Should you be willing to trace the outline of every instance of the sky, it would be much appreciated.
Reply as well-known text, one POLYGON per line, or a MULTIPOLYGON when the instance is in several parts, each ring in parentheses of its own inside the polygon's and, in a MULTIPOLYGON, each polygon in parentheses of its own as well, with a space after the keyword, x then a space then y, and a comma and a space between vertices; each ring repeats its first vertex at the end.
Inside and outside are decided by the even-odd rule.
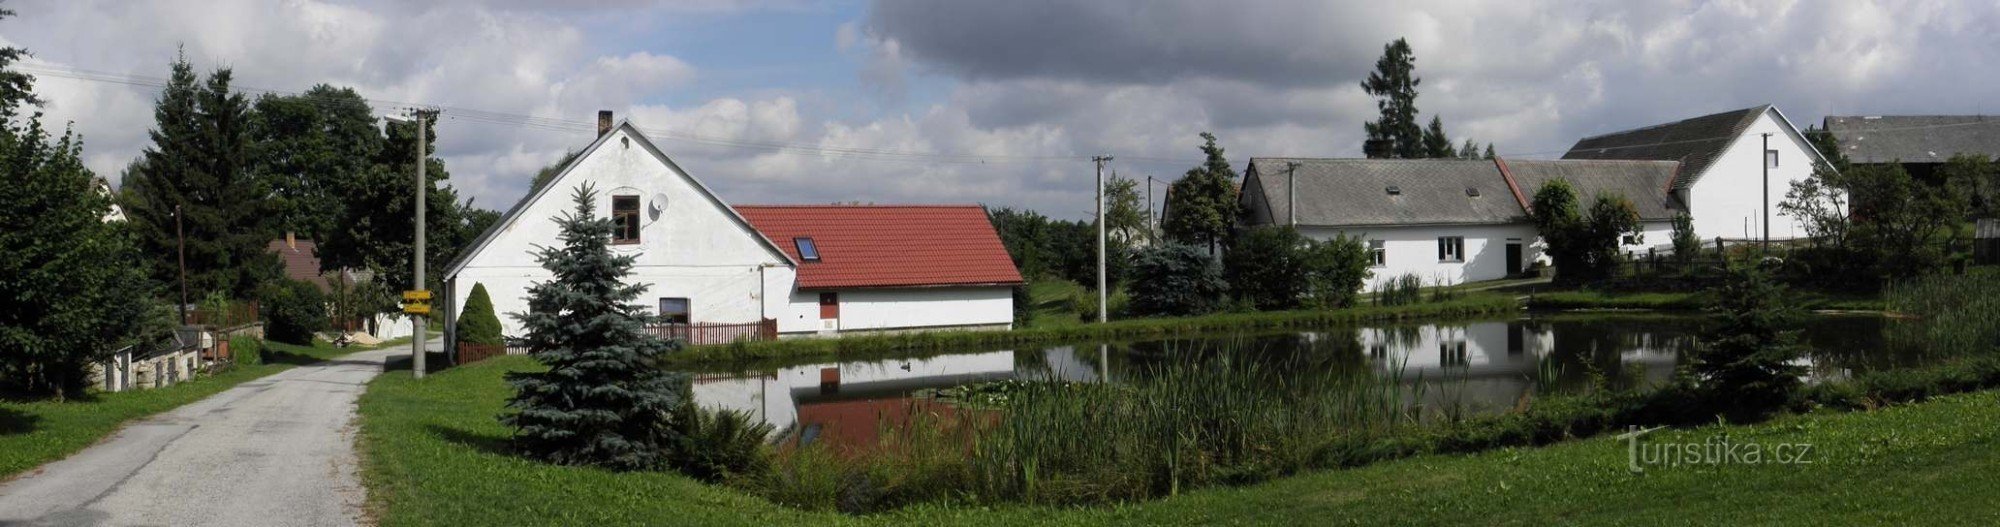
POLYGON ((321 83, 355 88, 385 115, 409 105, 441 106, 438 151, 461 195, 498 210, 520 198, 536 170, 589 143, 598 109, 632 121, 683 167, 731 203, 974 203, 1032 209, 1057 218, 1084 218, 1093 210, 1094 155, 1114 156, 1105 169, 1127 177, 1172 180, 1200 162, 1200 132, 1214 132, 1239 172, 1252 156, 1355 157, 1376 105, 1359 87, 1388 41, 1406 37, 1416 52, 1422 120, 1440 115, 1453 139, 1492 143, 1503 156, 1555 158, 1581 137, 1770 103, 1803 128, 1831 115, 2000 113, 2000 4, 1967 1, 1588 1, 1011 0, 1007 1, 622 0, 438 0, 0 0, 18 16, 0 21, 0 46, 24 47, 33 55, 46 117, 83 135, 88 167, 112 180, 149 145, 153 102, 177 52, 203 71, 231 67, 241 88, 292 94, 321 83))

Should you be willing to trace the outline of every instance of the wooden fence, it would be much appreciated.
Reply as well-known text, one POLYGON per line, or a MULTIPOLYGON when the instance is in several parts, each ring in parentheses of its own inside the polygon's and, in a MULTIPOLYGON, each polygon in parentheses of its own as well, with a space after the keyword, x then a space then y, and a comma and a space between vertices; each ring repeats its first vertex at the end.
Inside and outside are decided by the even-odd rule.
POLYGON ((772 319, 764 319, 758 322, 740 323, 715 323, 665 324, 648 326, 646 330, 651 334, 665 338, 680 340, 691 345, 724 344, 740 341, 758 341, 773 340, 777 339, 776 321, 772 319))
POLYGON ((464 343, 459 343, 457 351, 456 364, 468 364, 507 354, 508 348, 504 345, 491 345, 464 343))

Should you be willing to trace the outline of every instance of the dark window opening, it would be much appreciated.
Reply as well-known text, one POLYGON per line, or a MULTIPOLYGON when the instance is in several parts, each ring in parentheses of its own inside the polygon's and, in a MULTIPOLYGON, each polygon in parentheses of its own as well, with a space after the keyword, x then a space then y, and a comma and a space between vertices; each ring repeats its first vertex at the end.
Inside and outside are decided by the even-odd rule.
POLYGON ((688 324, 691 320, 691 313, 690 300, 686 298, 659 298, 659 315, 662 323, 677 324, 688 324))
POLYGON ((1386 265, 1386 249, 1384 240, 1370 240, 1368 243, 1373 265, 1377 267, 1381 267, 1386 265))
POLYGON ((613 244, 635 244, 640 242, 639 227, 640 229, 639 196, 613 196, 612 201, 612 218, 614 223, 613 244))
POLYGON ((802 260, 809 262, 815 262, 820 261, 820 254, 813 239, 809 237, 799 237, 794 239, 796 249, 802 260))
POLYGON ((1464 254, 1464 238, 1459 236, 1438 237, 1438 259, 1442 262, 1462 262, 1464 254))

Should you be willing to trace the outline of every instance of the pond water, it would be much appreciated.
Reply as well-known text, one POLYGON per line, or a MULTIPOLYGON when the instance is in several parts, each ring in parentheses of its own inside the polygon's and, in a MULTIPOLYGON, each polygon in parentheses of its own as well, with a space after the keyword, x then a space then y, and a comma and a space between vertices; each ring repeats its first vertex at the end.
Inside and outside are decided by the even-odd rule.
MULTIPOLYGON (((753 371, 696 373, 693 388, 695 399, 705 405, 743 411, 773 426, 783 442, 863 448, 876 443, 886 424, 909 422, 911 415, 945 407, 928 396, 937 389, 1011 379, 1118 383, 1150 374, 1169 362, 1220 355, 1294 373, 1335 376, 1364 376, 1401 385, 1409 404, 1473 414, 1500 412, 1516 406, 1533 391, 1598 386, 1624 390, 1643 389, 1670 380, 1677 365, 1711 323, 1703 317, 1683 315, 1551 315, 1410 325, 1343 327, 1321 330, 1134 342, 1085 343, 1012 350, 977 350, 907 359, 796 364, 753 371)), ((1821 316, 1810 319, 1800 333, 1810 383, 1836 380, 1863 371, 1910 366, 1925 362, 1919 347, 1898 344, 1896 321, 1874 316, 1821 316)))

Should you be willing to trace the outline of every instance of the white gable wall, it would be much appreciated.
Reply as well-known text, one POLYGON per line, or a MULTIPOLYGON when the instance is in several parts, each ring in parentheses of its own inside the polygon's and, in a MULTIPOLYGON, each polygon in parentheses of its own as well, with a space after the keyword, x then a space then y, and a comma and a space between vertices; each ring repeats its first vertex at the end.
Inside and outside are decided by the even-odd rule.
POLYGON ((1299 226, 1301 233, 1316 240, 1329 240, 1341 234, 1362 239, 1365 246, 1368 240, 1383 240, 1387 255, 1385 265, 1373 269, 1373 275, 1363 286, 1363 291, 1374 291, 1379 283, 1410 273, 1422 279, 1427 287, 1441 281, 1452 284, 1503 278, 1506 274, 1506 245, 1511 239, 1523 244, 1523 268, 1539 257, 1542 251, 1534 227, 1525 223, 1491 225, 1436 225, 1343 227, 1299 226), (1454 262, 1440 261, 1438 257, 1438 238, 1448 236, 1464 236, 1464 261, 1454 262))
POLYGON ((1697 234, 1710 244, 1718 236, 1731 239, 1762 238, 1764 212, 1763 133, 1771 133, 1770 148, 1779 152, 1779 165, 1770 170, 1769 181, 1770 235, 1772 239, 1789 239, 1806 237, 1805 229, 1794 219, 1781 213, 1777 208, 1793 181, 1806 179, 1812 173, 1816 156, 1808 143, 1773 109, 1768 110, 1747 128, 1722 155, 1712 162, 1698 180, 1689 188, 1688 207, 1697 234))
POLYGON ((612 252, 637 257, 630 282, 653 284, 638 302, 656 308, 661 297, 689 298, 692 318, 697 322, 755 322, 765 317, 767 298, 783 298, 791 287, 789 263, 766 246, 759 235, 737 219, 732 212, 631 133, 630 128, 621 126, 595 149, 584 154, 538 198, 505 225, 461 270, 451 291, 453 309, 462 306, 474 283, 483 283, 489 291, 506 335, 519 336, 524 332, 508 313, 526 312, 526 293, 532 283, 549 279, 551 275, 534 260, 535 245, 558 245, 560 232, 555 218, 573 210, 572 194, 579 185, 591 184, 597 192, 595 208, 599 217, 610 217, 612 196, 631 195, 640 197, 640 244, 612 245, 612 252), (650 211, 660 195, 666 205, 656 218, 650 211))

